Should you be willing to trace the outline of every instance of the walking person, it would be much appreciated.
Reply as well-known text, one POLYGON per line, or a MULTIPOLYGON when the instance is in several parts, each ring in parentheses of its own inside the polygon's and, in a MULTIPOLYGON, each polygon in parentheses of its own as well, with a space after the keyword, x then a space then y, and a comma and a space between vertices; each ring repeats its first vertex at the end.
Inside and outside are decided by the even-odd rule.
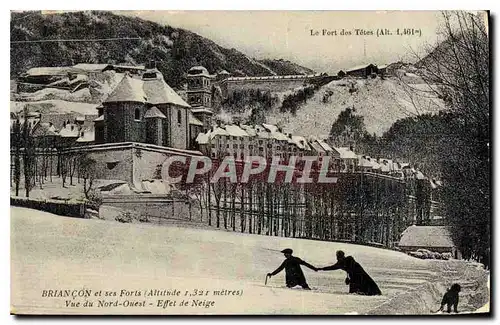
POLYGON ((352 256, 345 257, 345 253, 340 250, 336 252, 337 263, 333 265, 321 268, 317 270, 326 271, 336 270, 340 269, 346 271, 347 275, 345 282, 349 287, 349 293, 354 293, 366 295, 380 295, 382 294, 380 290, 375 282, 366 272, 359 263, 356 262, 352 256))
POLYGON ((294 250, 288 248, 281 251, 284 255, 286 259, 283 262, 276 270, 271 273, 266 274, 269 278, 281 272, 285 268, 285 274, 286 285, 289 289, 299 285, 306 290, 311 290, 306 280, 303 272, 300 266, 301 264, 315 271, 319 270, 318 269, 299 258, 292 255, 294 250))

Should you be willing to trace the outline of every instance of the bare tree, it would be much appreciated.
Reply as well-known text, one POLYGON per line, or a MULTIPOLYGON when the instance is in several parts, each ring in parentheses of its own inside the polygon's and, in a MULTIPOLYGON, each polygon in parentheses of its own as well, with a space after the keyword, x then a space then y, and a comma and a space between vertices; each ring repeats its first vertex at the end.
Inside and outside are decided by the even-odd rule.
POLYGON ((473 258, 488 263, 489 257, 487 252, 490 246, 490 183, 491 167, 490 134, 489 51, 488 18, 484 11, 477 14, 461 11, 459 12, 443 12, 442 30, 444 41, 428 51, 427 55, 416 64, 424 80, 432 91, 444 100, 453 119, 448 125, 450 132, 449 138, 442 141, 441 150, 442 172, 445 188, 443 196, 453 235, 465 258, 473 258))

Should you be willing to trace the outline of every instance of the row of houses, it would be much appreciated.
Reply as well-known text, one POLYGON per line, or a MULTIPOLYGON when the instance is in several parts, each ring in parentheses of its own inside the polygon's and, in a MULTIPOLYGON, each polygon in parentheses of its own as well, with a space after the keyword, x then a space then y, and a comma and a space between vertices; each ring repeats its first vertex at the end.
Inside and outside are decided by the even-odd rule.
POLYGON ((15 124, 19 122, 19 128, 21 132, 26 122, 34 141, 34 145, 41 148, 59 148, 93 144, 95 143, 95 134, 93 125, 83 116, 77 116, 76 119, 63 121, 61 126, 57 126, 52 122, 43 122, 44 116, 38 112, 28 112, 25 117, 23 111, 16 116, 11 114, 11 148, 19 144, 14 143, 16 137, 14 136, 15 124))
MULTIPOLYGON (((200 133, 196 139, 199 150, 212 159, 218 159, 229 156, 242 161, 248 156, 261 156, 270 159, 277 156, 286 161, 293 157, 313 156, 318 157, 318 162, 322 161, 323 157, 329 156, 330 169, 341 172, 354 172, 358 171, 378 173, 403 179, 415 179, 422 180, 427 178, 422 172, 405 163, 385 158, 373 158, 369 156, 355 153, 352 147, 340 147, 332 146, 324 140, 313 137, 306 138, 302 136, 285 132, 277 126, 269 124, 248 125, 242 124, 231 124, 227 125, 220 125, 213 127, 205 133, 200 133)), ((442 185, 439 181, 431 180, 432 188, 442 185)))

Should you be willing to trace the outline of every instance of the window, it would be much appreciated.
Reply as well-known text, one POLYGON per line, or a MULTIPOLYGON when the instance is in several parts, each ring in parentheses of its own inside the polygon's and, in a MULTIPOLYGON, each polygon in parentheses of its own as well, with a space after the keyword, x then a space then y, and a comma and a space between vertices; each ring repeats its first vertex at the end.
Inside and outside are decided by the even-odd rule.
POLYGON ((177 116, 178 124, 181 124, 182 122, 182 114, 181 110, 178 110, 177 112, 177 116))
POLYGON ((263 140, 259 140, 259 145, 262 145, 263 144, 263 140))
POLYGON ((234 144, 233 147, 235 149, 237 149, 238 145, 236 144, 234 144))
POLYGON ((252 150, 253 149, 253 145, 249 145, 249 149, 252 150))
POLYGON ((140 112, 139 108, 136 108, 135 111, 135 120, 140 120, 140 112))
POLYGON ((244 145, 242 143, 240 146, 240 149, 244 149, 244 145))

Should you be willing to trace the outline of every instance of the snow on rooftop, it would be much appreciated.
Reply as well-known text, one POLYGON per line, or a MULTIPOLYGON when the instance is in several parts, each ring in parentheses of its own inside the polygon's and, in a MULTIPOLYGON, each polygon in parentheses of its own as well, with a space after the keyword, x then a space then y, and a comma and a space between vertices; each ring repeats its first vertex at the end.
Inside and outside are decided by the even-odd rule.
POLYGON ((327 152, 333 152, 333 149, 323 140, 318 140, 319 145, 327 152))
POLYGON ((416 176, 415 174, 416 179, 417 179, 421 180, 426 178, 422 172, 420 171, 416 171, 416 176))
POLYGON ((70 69, 69 67, 36 67, 29 69, 26 73, 27 75, 34 76, 48 76, 63 75, 67 73, 70 69))
POLYGON ((166 117, 157 107, 153 106, 147 110, 144 116, 144 118, 161 118, 166 119, 166 117))
POLYGON ((199 144, 208 144, 211 138, 211 132, 210 130, 206 133, 199 133, 195 141, 199 144))
POLYGON ((147 101, 153 105, 166 103, 173 104, 184 107, 190 107, 190 105, 185 102, 165 81, 161 73, 157 72, 157 78, 143 80, 143 89, 147 97, 147 101))
POLYGON ((350 148, 346 147, 335 147, 335 149, 338 153, 339 152, 341 159, 358 159, 358 157, 350 148))
POLYGON ((305 150, 311 150, 307 141, 304 137, 295 135, 292 135, 292 141, 296 144, 298 148, 305 150))
POLYGON ((75 141, 81 143, 88 142, 93 142, 95 139, 95 133, 93 127, 91 130, 90 128, 88 129, 82 130, 80 133, 80 137, 75 141))
POLYGON ((205 76, 210 77, 210 75, 208 71, 205 67, 201 66, 194 66, 188 70, 188 75, 191 76, 205 76))
POLYGON ((136 79, 131 77, 125 74, 122 79, 112 92, 109 95, 104 102, 137 102, 144 103, 147 101, 147 97, 143 89, 143 85, 142 80, 136 79))
POLYGON ((100 115, 98 118, 94 119, 94 122, 104 121, 104 115, 100 115))
POLYGON ((95 72, 101 71, 110 66, 109 64, 94 64, 84 63, 80 63, 75 65, 74 64, 73 68, 82 70, 86 71, 95 72))
POLYGON ((237 125, 227 125, 226 124, 225 129, 230 136, 243 137, 248 137, 249 135, 241 128, 237 125))
POLYGON ((79 129, 77 125, 70 123, 63 127, 59 133, 60 136, 63 137, 79 137, 79 129))
POLYGON ((414 225, 407 228, 402 234, 399 244, 400 247, 450 247, 450 248, 455 246, 451 237, 448 227, 444 226, 418 226, 414 225))
POLYGON ((373 64, 360 64, 362 65, 358 65, 350 68, 344 71, 348 72, 355 71, 361 69, 366 68, 371 65, 373 64))
POLYGON ((210 139, 212 139, 217 136, 227 136, 229 135, 227 131, 224 129, 220 127, 216 127, 210 134, 210 139))
POLYGON ((191 108, 191 112, 196 113, 204 113, 213 114, 213 110, 212 112, 210 109, 203 107, 199 107, 195 108, 191 108))

